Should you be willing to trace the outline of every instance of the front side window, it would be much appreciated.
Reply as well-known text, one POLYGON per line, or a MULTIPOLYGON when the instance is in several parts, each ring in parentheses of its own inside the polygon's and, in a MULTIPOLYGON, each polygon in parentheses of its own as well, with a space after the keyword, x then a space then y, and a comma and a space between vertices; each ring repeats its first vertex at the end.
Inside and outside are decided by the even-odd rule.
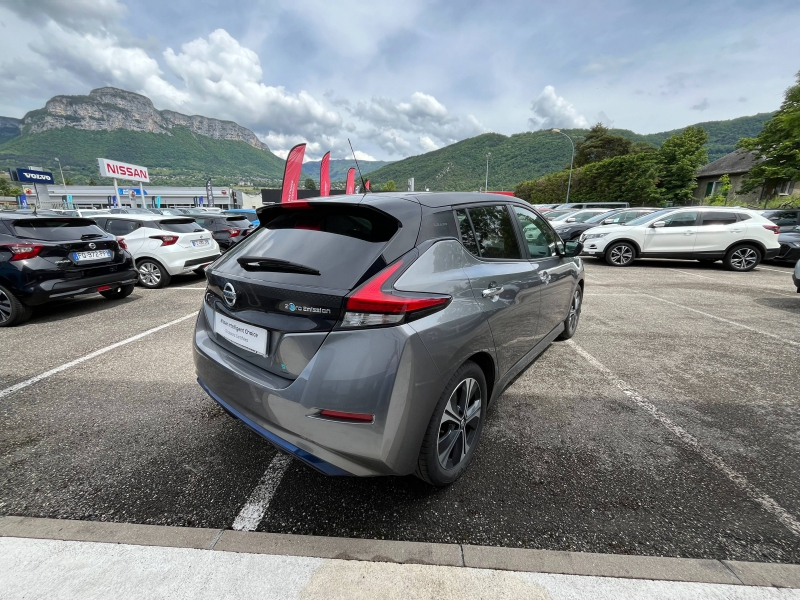
POLYGON ((702 223, 703 226, 718 225, 729 225, 738 221, 738 218, 736 213, 718 211, 711 211, 703 214, 702 223))
POLYGON ((698 214, 695 210, 690 212, 678 212, 659 220, 665 222, 665 227, 681 227, 692 226, 696 224, 698 214))
POLYGON ((487 206, 468 209, 481 258, 494 259, 521 259, 522 257, 515 230, 509 212, 505 206, 487 206))
POLYGON ((514 211, 520 223, 530 255, 532 259, 556 256, 556 238, 554 233, 547 225, 544 220, 532 212, 522 208, 514 206, 514 211))

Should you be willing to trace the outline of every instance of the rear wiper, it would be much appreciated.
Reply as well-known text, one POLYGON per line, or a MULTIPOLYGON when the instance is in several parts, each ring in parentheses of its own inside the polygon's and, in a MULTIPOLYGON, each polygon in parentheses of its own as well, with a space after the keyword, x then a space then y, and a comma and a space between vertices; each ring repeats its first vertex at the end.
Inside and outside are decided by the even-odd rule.
POLYGON ((265 258, 261 257, 244 256, 237 259, 237 261, 245 270, 254 271, 267 271, 289 273, 296 273, 320 276, 321 274, 318 270, 302 265, 278 259, 265 258))

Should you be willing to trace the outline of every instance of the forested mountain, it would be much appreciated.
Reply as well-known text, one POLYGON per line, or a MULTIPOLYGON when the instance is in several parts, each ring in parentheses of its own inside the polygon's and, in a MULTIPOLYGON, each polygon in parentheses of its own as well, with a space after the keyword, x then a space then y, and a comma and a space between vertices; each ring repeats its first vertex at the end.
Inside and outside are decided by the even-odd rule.
MULTIPOLYGON (((475 190, 484 185, 486 172, 486 154, 490 153, 488 186, 490 190, 513 190, 518 183, 570 166, 571 144, 562 136, 548 130, 522 133, 509 136, 493 133, 489 133, 470 138, 435 151, 397 161, 370 174, 370 178, 377 186, 394 179, 399 189, 405 189, 407 179, 414 177, 416 190, 475 190)), ((756 115, 729 120, 698 123, 710 135, 707 146, 710 162, 734 150, 738 138, 756 136, 773 113, 761 113, 756 115)), ((610 133, 626 137, 635 142, 647 142, 659 147, 665 139, 683 129, 645 135, 622 129, 611 129, 610 133)), ((588 133, 588 129, 563 130, 577 143, 588 133)))

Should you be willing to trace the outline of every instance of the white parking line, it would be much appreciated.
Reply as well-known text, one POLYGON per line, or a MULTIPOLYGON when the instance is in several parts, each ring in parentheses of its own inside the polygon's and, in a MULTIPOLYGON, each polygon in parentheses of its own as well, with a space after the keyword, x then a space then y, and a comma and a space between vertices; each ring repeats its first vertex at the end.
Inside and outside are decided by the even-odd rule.
POLYGON ((639 292, 639 294, 692 312, 742 328, 761 335, 767 336, 793 346, 800 347, 800 342, 789 340, 768 332, 758 329, 727 319, 689 307, 649 294, 639 292))
POLYGON ((242 531, 255 531, 263 518, 271 500, 281 481, 283 476, 291 462, 291 457, 279 452, 275 455, 263 476, 232 524, 232 529, 242 531))
POLYGON ((713 278, 706 276, 693 273, 680 270, 676 269, 673 269, 674 271, 688 275, 694 276, 697 277, 709 279, 713 279, 713 278))
POLYGON ((573 349, 596 369, 603 374, 610 383, 619 389, 636 404, 647 412, 681 441, 701 456, 704 460, 723 474, 752 500, 760 505, 774 516, 795 535, 800 536, 800 520, 783 508, 772 498, 750 483, 744 476, 727 465, 722 459, 709 449, 704 446, 693 436, 684 429, 672 421, 649 400, 640 394, 623 380, 619 378, 593 356, 572 340, 566 341, 573 349))
POLYGON ((5 397, 58 373, 127 344, 131 343, 156 332, 186 320, 197 316, 197 311, 193 313, 151 329, 138 334, 95 351, 84 356, 49 370, 31 378, 11 386, 0 391, 0 398, 5 397))
POLYGON ((760 270, 775 272, 787 275, 791 275, 792 271, 790 270, 782 270, 767 268, 760 266, 759 266, 754 270, 762 271, 760 270))

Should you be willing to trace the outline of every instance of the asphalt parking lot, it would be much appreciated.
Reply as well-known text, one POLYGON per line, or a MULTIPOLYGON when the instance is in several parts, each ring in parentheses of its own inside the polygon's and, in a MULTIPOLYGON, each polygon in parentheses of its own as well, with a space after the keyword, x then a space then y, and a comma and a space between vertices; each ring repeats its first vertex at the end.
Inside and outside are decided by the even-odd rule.
POLYGON ((622 270, 589 259, 583 318, 574 340, 553 344, 504 394, 490 411, 476 459, 464 477, 448 489, 433 489, 415 478, 328 478, 281 456, 266 442, 229 417, 196 385, 191 355, 191 333, 205 282, 195 277, 176 278, 167 290, 138 290, 121 303, 93 296, 38 310, 26 325, 0 331, 0 415, 0 514, 220 528, 247 523, 260 531, 616 553, 800 563, 800 295, 795 293, 788 268, 768 264, 744 275, 693 262, 640 261, 622 270))

